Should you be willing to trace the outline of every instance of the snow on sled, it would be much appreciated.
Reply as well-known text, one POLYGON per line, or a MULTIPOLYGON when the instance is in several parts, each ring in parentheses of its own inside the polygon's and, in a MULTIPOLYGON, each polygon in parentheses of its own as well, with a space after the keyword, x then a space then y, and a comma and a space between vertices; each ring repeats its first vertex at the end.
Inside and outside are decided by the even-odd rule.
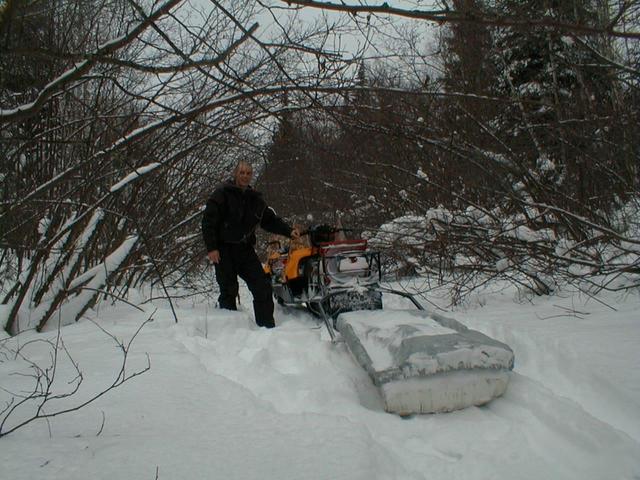
POLYGON ((397 311, 381 310, 377 311, 343 313, 337 318, 336 326, 356 360, 368 373, 379 390, 383 399, 386 411, 399 414, 447 412, 486 403, 504 393, 509 379, 509 371, 513 368, 514 356, 510 347, 479 332, 470 329, 455 320, 424 311, 397 311))

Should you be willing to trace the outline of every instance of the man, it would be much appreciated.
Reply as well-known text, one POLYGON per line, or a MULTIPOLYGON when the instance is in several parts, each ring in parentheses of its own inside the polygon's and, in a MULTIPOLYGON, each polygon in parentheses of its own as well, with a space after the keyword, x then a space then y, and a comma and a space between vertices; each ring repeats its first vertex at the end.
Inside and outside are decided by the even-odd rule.
POLYGON ((266 205, 261 194, 250 186, 253 173, 251 165, 243 160, 235 166, 234 177, 216 188, 207 203, 202 220, 202 231, 209 259, 215 266, 216 279, 220 287, 219 304, 222 309, 236 310, 236 298, 238 294, 238 276, 244 280, 252 294, 256 325, 271 328, 275 326, 273 315, 274 307, 270 279, 264 272, 254 248, 256 242, 255 231, 258 225, 269 232, 296 239, 300 238, 298 230, 292 228, 276 215, 274 210, 266 205))

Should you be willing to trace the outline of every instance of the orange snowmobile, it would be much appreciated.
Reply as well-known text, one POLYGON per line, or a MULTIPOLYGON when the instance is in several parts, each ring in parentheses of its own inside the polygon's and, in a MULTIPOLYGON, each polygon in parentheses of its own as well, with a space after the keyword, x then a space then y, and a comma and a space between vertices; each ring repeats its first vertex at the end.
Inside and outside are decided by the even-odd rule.
POLYGON ((264 267, 265 271, 271 278, 274 296, 279 303, 285 305, 301 305, 324 319, 331 334, 334 326, 329 323, 329 319, 334 319, 343 311, 382 309, 382 295, 379 285, 381 279, 380 258, 379 252, 372 251, 368 248, 367 239, 339 239, 339 234, 345 230, 326 225, 315 225, 300 235, 309 241, 293 242, 284 247, 277 241, 272 243, 271 252, 264 267))

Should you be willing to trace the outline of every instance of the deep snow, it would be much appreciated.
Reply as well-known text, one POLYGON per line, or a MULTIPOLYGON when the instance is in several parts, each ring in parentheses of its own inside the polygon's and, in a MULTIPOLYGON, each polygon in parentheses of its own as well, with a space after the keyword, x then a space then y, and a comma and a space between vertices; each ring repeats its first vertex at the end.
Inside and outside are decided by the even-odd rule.
MULTIPOLYGON (((383 412, 377 389, 341 344, 332 344, 326 331, 306 312, 276 307, 277 329, 259 329, 253 325, 249 294, 244 290, 241 312, 219 311, 203 298, 190 298, 177 301, 179 324, 175 323, 167 303, 158 301, 143 304, 144 314, 125 304, 104 305, 87 316, 125 342, 154 310, 154 321, 145 325, 131 348, 128 372, 145 366, 148 353, 152 369, 79 411, 24 427, 0 440, 0 479, 279 479, 640 479, 640 300, 638 294, 604 294, 596 300, 584 294, 567 292, 551 297, 523 299, 511 288, 476 294, 465 307, 444 313, 513 347, 517 362, 505 395, 487 405, 446 414, 418 415, 405 419, 383 412)), ((68 406, 113 381, 121 354, 113 340, 88 319, 62 329, 62 337, 69 352, 79 364, 85 378, 80 393, 63 401, 68 406)), ((8 401, 8 390, 24 390, 30 379, 12 374, 25 364, 3 356, 0 360, 0 401, 8 401)), ((48 361, 46 345, 39 342, 26 345, 24 353, 42 365, 48 361)), ((386 312, 392 319, 395 309, 411 309, 409 302, 384 298, 386 312)), ((3 342, 7 348, 44 336, 28 332, 3 342)), ((61 356, 58 377, 62 390, 73 373, 61 356)), ((47 332, 45 338, 55 338, 55 332, 47 332)), ((428 300, 443 304, 435 295, 428 300)))

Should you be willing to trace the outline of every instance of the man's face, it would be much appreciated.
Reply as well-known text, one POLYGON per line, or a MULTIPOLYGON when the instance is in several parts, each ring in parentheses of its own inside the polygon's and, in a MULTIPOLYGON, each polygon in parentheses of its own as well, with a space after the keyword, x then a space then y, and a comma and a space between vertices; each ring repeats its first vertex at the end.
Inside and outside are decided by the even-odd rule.
POLYGON ((252 167, 246 164, 242 164, 237 167, 235 174, 235 182, 238 187, 245 188, 250 184, 252 177, 252 167))

